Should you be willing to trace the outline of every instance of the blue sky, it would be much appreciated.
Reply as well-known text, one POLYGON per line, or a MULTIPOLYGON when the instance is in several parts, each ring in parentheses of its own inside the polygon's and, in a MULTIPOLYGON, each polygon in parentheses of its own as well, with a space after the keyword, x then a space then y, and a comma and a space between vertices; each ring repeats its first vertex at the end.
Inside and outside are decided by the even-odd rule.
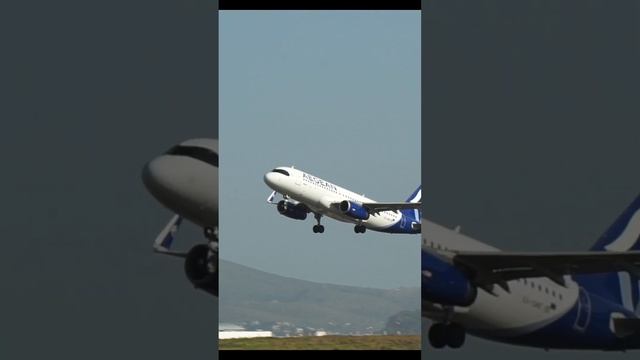
POLYGON ((419 235, 355 234, 351 225, 324 218, 325 234, 313 234, 313 217, 300 221, 280 216, 274 206, 265 203, 270 190, 263 182, 264 173, 277 166, 293 166, 379 201, 404 201, 420 183, 420 11, 221 11, 219 17, 220 177, 220 258, 274 273, 312 281, 383 288, 419 285, 419 235))

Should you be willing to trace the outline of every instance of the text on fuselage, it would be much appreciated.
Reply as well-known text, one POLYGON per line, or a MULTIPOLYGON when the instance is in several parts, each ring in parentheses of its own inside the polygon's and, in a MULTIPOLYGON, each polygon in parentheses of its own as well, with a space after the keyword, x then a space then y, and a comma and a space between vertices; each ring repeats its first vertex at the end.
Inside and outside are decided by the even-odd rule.
POLYGON ((334 192, 337 192, 337 187, 334 185, 330 183, 311 175, 304 173, 303 174, 303 180, 334 192))

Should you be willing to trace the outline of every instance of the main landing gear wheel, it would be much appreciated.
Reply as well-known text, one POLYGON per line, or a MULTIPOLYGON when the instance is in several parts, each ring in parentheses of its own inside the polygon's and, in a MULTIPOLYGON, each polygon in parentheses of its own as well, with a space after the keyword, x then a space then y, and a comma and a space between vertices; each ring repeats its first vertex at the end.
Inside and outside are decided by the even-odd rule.
POLYGON ((218 296, 218 235, 217 228, 204 228, 204 234, 208 241, 208 244, 200 244, 193 246, 186 255, 184 263, 184 270, 188 278, 195 288, 205 291, 215 296, 218 296))
POLYGON ((436 323, 431 326, 428 336, 429 337, 429 341, 432 347, 438 349, 448 346, 452 348, 460 348, 464 343, 466 336, 465 329, 461 325, 454 323, 445 324, 443 323, 436 323))
POLYGON ((366 229, 367 228, 363 225, 359 224, 354 227, 354 232, 357 233, 365 233, 366 229))
POLYGON ((317 222, 317 225, 314 225, 313 228, 313 232, 316 233, 323 233, 324 231, 324 226, 320 224, 320 220, 322 216, 321 214, 315 213, 314 212, 314 216, 317 222))

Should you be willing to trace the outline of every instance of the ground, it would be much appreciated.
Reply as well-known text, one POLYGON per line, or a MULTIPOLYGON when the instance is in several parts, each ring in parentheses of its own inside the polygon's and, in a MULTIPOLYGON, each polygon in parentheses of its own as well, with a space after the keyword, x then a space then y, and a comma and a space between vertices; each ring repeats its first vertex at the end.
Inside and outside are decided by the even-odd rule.
POLYGON ((382 335, 380 336, 324 336, 277 338, 265 338, 231 339, 219 340, 219 349, 222 350, 421 350, 421 337, 417 335, 382 335))

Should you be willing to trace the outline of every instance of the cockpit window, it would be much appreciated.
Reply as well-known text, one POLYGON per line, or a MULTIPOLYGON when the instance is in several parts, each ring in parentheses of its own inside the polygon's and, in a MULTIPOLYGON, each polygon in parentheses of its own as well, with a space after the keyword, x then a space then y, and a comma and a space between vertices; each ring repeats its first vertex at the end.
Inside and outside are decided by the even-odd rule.
POLYGON ((177 145, 168 150, 165 154, 172 155, 185 156, 199 160, 218 168, 219 164, 218 154, 211 150, 206 148, 201 147, 191 146, 177 145))
POLYGON ((290 175, 286 170, 280 169, 273 169, 272 172, 275 172, 280 173, 286 176, 290 176, 290 175))

